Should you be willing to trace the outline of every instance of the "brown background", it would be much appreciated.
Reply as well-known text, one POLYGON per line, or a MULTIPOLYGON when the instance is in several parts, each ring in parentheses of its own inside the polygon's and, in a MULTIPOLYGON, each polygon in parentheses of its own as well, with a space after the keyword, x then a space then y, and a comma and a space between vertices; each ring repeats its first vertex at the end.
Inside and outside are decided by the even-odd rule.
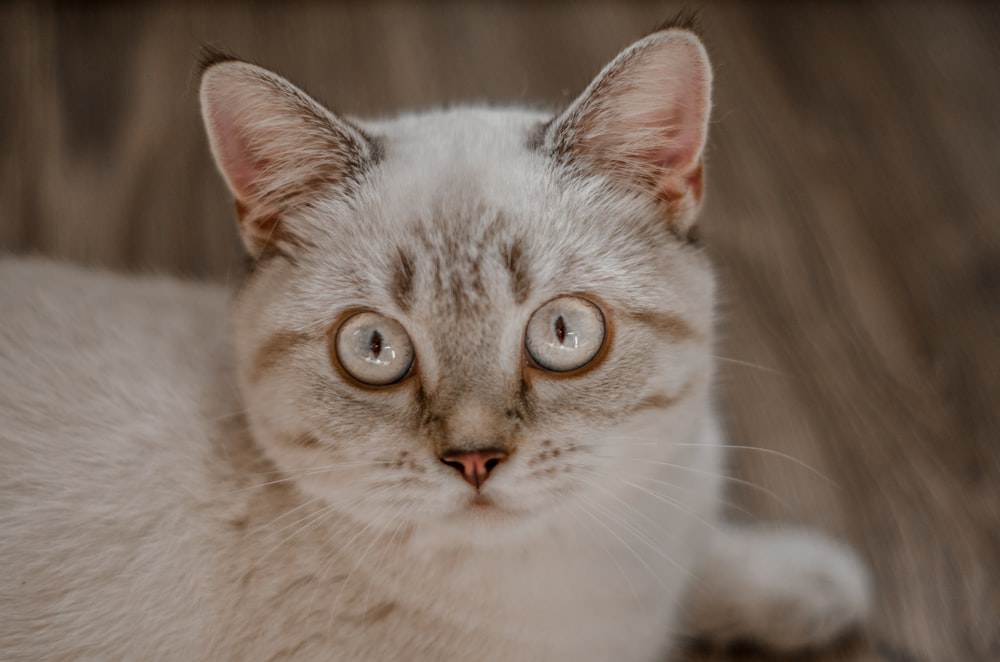
MULTIPOLYGON (((871 563, 878 587, 878 608, 866 634, 806 660, 1000 661, 1000 158, 1000 5, 954 3, 849 4, 712 2, 700 11, 718 79, 704 229, 722 279, 721 397, 734 443, 778 451, 810 465, 824 477, 768 451, 732 450, 734 474, 760 487, 733 486, 734 517, 814 524, 855 544, 871 563)), ((200 44, 212 43, 277 69, 344 113, 368 115, 460 100, 492 100, 557 106, 569 100, 613 54, 681 7, 670 3, 450 3, 62 4, 0 3, 0 251, 38 252, 85 263, 235 280, 241 269, 230 201, 211 164, 200 127, 193 64, 200 44)), ((754 653, 692 653, 689 660, 766 659, 754 653)))

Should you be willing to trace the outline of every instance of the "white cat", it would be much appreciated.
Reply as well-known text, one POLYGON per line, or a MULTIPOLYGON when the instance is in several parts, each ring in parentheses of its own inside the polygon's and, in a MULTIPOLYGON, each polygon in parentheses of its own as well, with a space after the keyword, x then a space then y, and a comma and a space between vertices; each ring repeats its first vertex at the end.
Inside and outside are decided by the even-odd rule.
POLYGON ((24 660, 663 660, 679 633, 755 641, 781 650, 823 644, 866 615, 870 598, 864 568, 847 549, 807 532, 734 530, 715 519, 721 468, 720 433, 711 409, 713 276, 691 232, 702 195, 702 155, 709 118, 711 71, 704 47, 690 31, 674 27, 652 34, 621 53, 567 110, 554 118, 531 111, 465 107, 376 122, 351 122, 333 115, 285 80, 254 65, 217 56, 206 64, 200 94, 212 151, 237 201, 242 239, 256 264, 226 318, 229 294, 220 287, 86 272, 37 260, 7 260, 0 273, 0 658, 24 660))

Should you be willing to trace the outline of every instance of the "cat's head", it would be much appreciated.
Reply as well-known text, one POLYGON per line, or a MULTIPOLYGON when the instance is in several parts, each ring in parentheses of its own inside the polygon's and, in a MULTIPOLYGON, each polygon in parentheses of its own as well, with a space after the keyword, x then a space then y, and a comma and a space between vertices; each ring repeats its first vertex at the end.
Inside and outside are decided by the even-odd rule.
POLYGON ((312 495, 337 503, 363 520, 455 523, 457 531, 482 535, 559 512, 594 490, 627 491, 628 474, 647 472, 650 458, 669 458, 672 443, 696 441, 709 381, 713 284, 707 261, 693 242, 695 214, 702 198, 702 162, 710 105, 711 70, 702 43, 691 32, 672 28, 645 37, 618 56, 568 109, 554 117, 521 109, 455 108, 370 123, 339 118, 276 74, 240 61, 218 57, 206 66, 200 96, 212 150, 237 203, 242 240, 256 265, 237 299, 234 321, 241 390, 255 437, 275 463, 312 495))

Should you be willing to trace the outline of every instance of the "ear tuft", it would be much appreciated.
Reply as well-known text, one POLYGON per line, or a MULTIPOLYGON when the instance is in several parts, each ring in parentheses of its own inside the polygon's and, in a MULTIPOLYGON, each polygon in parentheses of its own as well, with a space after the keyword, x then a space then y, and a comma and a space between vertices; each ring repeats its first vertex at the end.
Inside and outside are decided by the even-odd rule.
POLYGON ((234 59, 217 51, 209 51, 202 74, 200 95, 203 117, 211 148, 217 164, 236 200, 242 238, 251 255, 258 256, 269 250, 287 255, 306 240, 300 229, 285 222, 289 212, 322 194, 347 195, 362 172, 376 159, 377 153, 370 139, 352 125, 338 118, 286 80, 260 67, 234 59))
POLYGON ((686 236, 702 199, 702 160, 707 134, 711 102, 712 73, 707 52, 698 37, 688 30, 671 28, 650 35, 628 48, 606 67, 576 101, 548 127, 542 144, 553 156, 575 167, 604 176, 616 187, 642 191, 651 195, 664 204, 670 226, 686 236))
POLYGON ((204 44, 197 55, 199 77, 202 76, 206 70, 215 65, 225 62, 240 61, 239 58, 228 53, 209 44, 204 44))
POLYGON ((662 32, 669 30, 678 30, 690 32, 699 37, 703 37, 700 14, 697 10, 682 9, 673 15, 664 20, 653 30, 651 34, 662 32))

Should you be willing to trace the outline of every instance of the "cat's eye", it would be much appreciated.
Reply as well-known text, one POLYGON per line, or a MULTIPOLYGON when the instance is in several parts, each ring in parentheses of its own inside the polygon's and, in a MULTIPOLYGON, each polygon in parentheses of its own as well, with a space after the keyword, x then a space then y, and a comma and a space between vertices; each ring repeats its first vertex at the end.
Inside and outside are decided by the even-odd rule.
POLYGON ((570 372, 586 366, 598 355, 605 341, 606 329, 605 319, 600 309, 588 300, 577 297, 561 297, 548 302, 534 313, 528 324, 525 337, 525 346, 529 356, 540 367, 551 372, 570 372))
POLYGON ((361 312, 347 318, 338 328, 333 342, 337 361, 346 373, 361 383, 374 386, 386 386, 400 381, 408 374, 413 363, 414 351, 409 335, 397 321, 374 312, 361 312))

